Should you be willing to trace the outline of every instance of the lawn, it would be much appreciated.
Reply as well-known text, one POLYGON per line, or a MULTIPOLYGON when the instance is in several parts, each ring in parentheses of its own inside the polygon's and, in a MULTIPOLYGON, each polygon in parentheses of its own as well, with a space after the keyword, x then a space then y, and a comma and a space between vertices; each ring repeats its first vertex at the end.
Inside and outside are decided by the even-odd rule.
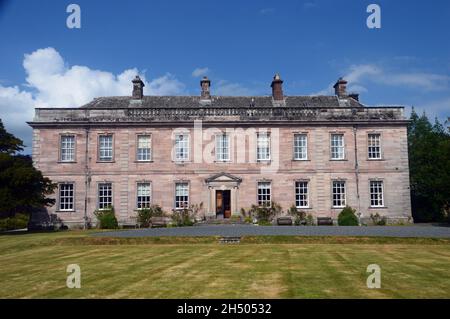
POLYGON ((242 244, 226 245, 217 243, 217 238, 131 238, 115 239, 90 237, 90 232, 73 231, 67 232, 0 236, 0 298, 450 298, 450 241, 433 239, 351 238, 315 237, 244 237, 242 244), (381 267, 381 289, 370 289, 366 288, 367 266, 374 263, 381 267), (81 289, 66 288, 67 264, 78 264, 81 268, 81 289))

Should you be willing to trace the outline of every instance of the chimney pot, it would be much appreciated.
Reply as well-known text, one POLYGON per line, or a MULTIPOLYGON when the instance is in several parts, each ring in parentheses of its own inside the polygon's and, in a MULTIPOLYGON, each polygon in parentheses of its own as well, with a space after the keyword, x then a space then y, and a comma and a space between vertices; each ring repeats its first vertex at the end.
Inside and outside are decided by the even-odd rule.
POLYGON ((335 95, 336 95, 340 98, 345 97, 347 96, 346 87, 346 86, 348 82, 341 77, 340 77, 334 86, 335 91, 335 95))
POLYGON ((142 99, 143 97, 143 89, 145 85, 138 75, 136 75, 136 76, 132 81, 133 85, 132 98, 135 99, 142 99))
POLYGON ((210 86, 211 82, 208 78, 207 76, 204 76, 200 82, 201 88, 201 99, 204 100, 209 100, 211 99, 210 90, 210 86))
POLYGON ((278 73, 275 75, 271 84, 272 92, 272 96, 275 101, 283 101, 284 99, 282 87, 283 81, 278 73))

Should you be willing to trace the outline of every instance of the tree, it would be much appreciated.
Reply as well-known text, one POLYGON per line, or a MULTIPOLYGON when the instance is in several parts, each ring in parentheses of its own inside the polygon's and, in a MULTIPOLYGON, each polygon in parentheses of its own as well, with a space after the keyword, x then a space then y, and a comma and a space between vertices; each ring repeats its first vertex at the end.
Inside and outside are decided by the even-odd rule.
POLYGON ((38 170, 34 168, 31 157, 27 155, 17 154, 24 146, 22 141, 6 131, 0 119, 0 218, 13 217, 19 213, 30 215, 33 210, 53 205, 55 200, 46 197, 53 193, 56 186, 38 170))
POLYGON ((415 221, 423 222, 430 221, 440 221, 448 216, 450 203, 450 135, 445 129, 441 123, 436 119, 434 125, 431 124, 425 113, 419 117, 413 108, 408 129, 408 143, 410 175, 412 210, 415 221))

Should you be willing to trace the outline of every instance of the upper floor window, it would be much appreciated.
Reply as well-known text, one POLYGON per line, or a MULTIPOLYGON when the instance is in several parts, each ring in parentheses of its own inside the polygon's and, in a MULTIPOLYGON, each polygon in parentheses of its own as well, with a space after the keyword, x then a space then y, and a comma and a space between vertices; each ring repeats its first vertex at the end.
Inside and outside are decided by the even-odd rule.
POLYGON ((299 208, 308 208, 309 206, 308 181, 297 181, 295 184, 295 199, 296 207, 299 208))
POLYGON ((178 161, 187 161, 189 158, 189 135, 187 134, 179 134, 175 135, 175 160, 178 161))
POLYGON ((332 203, 333 207, 345 207, 346 203, 346 188, 345 181, 333 181, 332 188, 332 203))
POLYGON ((189 206, 189 184, 186 182, 175 183, 175 208, 184 208, 189 206))
POLYGON ((270 134, 265 132, 266 133, 258 133, 257 136, 257 160, 260 161, 266 161, 270 160, 270 134))
POLYGON ((68 162, 75 161, 75 136, 73 135, 62 135, 60 139, 60 161, 64 162, 68 162))
POLYGON ((219 161, 229 161, 230 159, 230 140, 229 135, 225 134, 218 134, 220 135, 216 135, 216 160, 219 161))
POLYGON ((371 159, 381 159, 381 135, 379 134, 368 134, 368 158, 371 159))
POLYGON ((370 181, 370 206, 373 207, 383 207, 384 205, 383 185, 383 181, 370 181))
POLYGON ((107 135, 100 135, 99 138, 99 160, 102 161, 112 161, 113 159, 113 135, 109 134, 107 135))
POLYGON ((98 186, 98 208, 101 209, 105 209, 112 206, 113 201, 112 188, 112 184, 110 183, 100 183, 98 186))
POLYGON ((59 210, 62 211, 73 211, 74 209, 74 184, 72 183, 62 183, 60 184, 59 185, 59 196, 58 200, 59 204, 59 210))
POLYGON ((151 136, 149 135, 138 135, 137 140, 137 160, 140 161, 150 161, 151 159, 151 136))
POLYGON ((306 160, 307 158, 307 135, 305 134, 295 134, 294 137, 294 159, 297 160, 306 160))
POLYGON ((257 197, 258 204, 259 206, 270 205, 271 203, 271 183, 269 182, 258 182, 257 197))
POLYGON ((342 134, 331 134, 331 159, 336 160, 344 159, 344 135, 342 134))
POLYGON ((138 183, 137 186, 137 207, 138 209, 151 207, 150 206, 151 202, 151 184, 146 182, 147 183, 138 183))

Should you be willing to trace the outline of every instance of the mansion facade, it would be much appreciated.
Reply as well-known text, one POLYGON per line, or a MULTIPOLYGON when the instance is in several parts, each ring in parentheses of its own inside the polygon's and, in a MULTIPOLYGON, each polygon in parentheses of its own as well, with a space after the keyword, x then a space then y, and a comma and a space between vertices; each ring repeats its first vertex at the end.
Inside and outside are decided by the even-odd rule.
POLYGON ((292 205, 316 217, 337 217, 342 208, 348 205, 356 209, 362 221, 376 213, 396 221, 411 222, 407 137, 407 121, 404 116, 404 108, 397 106, 369 107, 362 104, 357 94, 347 94, 345 80, 339 79, 335 85, 335 96, 284 96, 281 78, 277 74, 272 81, 272 96, 214 96, 210 94, 211 81, 205 77, 200 81, 201 91, 199 96, 144 96, 144 84, 138 76, 133 81, 132 96, 100 97, 79 108, 38 108, 31 124, 33 131, 33 160, 36 168, 58 185, 55 195, 56 204, 48 209, 48 214, 57 215, 67 226, 82 225, 87 221, 95 222, 94 211, 113 205, 120 224, 135 217, 138 210, 152 204, 159 204, 167 212, 203 202, 203 216, 207 218, 229 218, 233 215, 240 215, 241 208, 248 210, 252 204, 263 205, 275 200, 286 212, 292 205))

